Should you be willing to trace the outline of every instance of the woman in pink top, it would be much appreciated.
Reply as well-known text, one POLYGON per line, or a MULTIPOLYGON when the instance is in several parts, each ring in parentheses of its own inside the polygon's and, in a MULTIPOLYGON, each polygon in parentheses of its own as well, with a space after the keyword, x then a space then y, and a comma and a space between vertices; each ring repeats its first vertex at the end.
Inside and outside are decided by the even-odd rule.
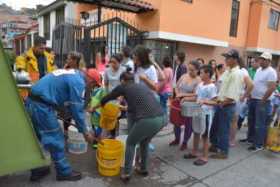
POLYGON ((102 53, 98 53, 96 56, 96 67, 98 71, 101 75, 103 75, 105 70, 109 63, 110 58, 109 57, 108 52, 108 48, 106 47, 104 47, 101 52, 102 53))
POLYGON ((160 102, 163 108, 165 113, 167 114, 168 109, 167 104, 169 98, 172 94, 172 87, 173 71, 171 67, 171 60, 169 57, 165 57, 163 60, 164 69, 163 70, 164 75, 165 79, 164 80, 160 82, 159 89, 160 102))

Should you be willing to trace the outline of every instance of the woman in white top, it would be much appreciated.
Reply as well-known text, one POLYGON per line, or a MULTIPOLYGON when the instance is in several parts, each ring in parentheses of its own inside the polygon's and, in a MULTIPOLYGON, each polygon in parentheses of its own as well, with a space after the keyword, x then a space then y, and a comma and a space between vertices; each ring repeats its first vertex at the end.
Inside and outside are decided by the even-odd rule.
POLYGON ((138 83, 142 84, 146 86, 150 89, 155 93, 155 96, 158 89, 157 85, 158 81, 158 76, 157 71, 155 67, 152 63, 149 56, 149 50, 143 46, 141 45, 140 45, 136 47, 134 53, 134 58, 133 60, 135 64, 135 82, 138 83))
MULTIPOLYGON (((158 94, 157 94, 159 89, 158 84, 158 72, 150 57, 150 50, 146 48, 142 45, 138 45, 134 50, 133 59, 135 66, 135 83, 138 83, 143 85, 147 87, 153 92, 156 99, 160 102, 160 99, 158 94)), ((155 150, 154 145, 150 144, 149 143, 149 149, 151 150, 155 150)), ((130 117, 128 114, 128 128, 130 128, 130 117)), ((136 162, 138 162, 138 153, 136 157, 136 162)))
POLYGON ((109 62, 109 67, 107 68, 106 69, 104 73, 104 80, 105 88, 107 92, 111 92, 113 89, 119 85, 120 85, 120 75, 127 70, 126 69, 126 68, 122 66, 121 65, 122 59, 122 55, 121 54, 117 54, 112 56, 109 62))

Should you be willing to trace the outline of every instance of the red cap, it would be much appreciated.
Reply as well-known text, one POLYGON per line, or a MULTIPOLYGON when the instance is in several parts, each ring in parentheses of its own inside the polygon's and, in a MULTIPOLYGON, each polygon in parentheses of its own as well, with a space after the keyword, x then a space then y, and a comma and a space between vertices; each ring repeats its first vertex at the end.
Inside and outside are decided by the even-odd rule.
POLYGON ((94 80, 100 87, 102 83, 101 82, 101 78, 100 74, 96 69, 92 68, 87 70, 86 74, 89 78, 93 80, 94 80))

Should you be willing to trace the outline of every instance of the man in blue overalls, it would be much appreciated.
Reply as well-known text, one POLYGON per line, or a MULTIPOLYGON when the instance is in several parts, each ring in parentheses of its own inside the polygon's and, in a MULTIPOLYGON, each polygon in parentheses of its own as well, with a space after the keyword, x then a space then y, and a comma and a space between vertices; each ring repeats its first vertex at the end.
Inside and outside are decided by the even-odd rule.
MULTIPOLYGON (((64 135, 58 122, 56 114, 56 108, 59 106, 67 106, 76 123, 79 132, 83 133, 85 138, 89 143, 93 143, 93 136, 88 130, 85 120, 84 105, 84 100, 85 86, 94 87, 101 84, 99 73, 95 69, 85 75, 80 71, 72 69, 59 69, 47 75, 40 80, 32 87, 30 96, 26 99, 26 107, 30 115, 38 138, 46 150, 50 152, 51 157, 55 165, 57 175, 56 179, 59 181, 73 181, 80 180, 82 177, 80 172, 73 171, 65 155, 64 135)), ((44 177, 50 173, 50 167, 46 167, 44 168, 39 168, 32 171, 30 181, 37 181, 44 177)))

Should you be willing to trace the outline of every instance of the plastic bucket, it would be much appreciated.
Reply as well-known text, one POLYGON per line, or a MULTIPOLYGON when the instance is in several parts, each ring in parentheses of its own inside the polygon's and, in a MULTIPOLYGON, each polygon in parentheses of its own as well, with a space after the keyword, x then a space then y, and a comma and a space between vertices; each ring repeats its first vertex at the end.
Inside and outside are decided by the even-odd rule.
POLYGON ((82 154, 87 152, 87 148, 88 146, 87 142, 83 141, 73 140, 67 140, 68 147, 68 151, 73 154, 82 154))
POLYGON ((115 127, 118 120, 119 114, 120 116, 120 111, 119 106, 113 103, 108 103, 102 108, 101 108, 100 125, 101 128, 104 129, 109 130, 113 130, 115 127))
POLYGON ((98 164, 98 169, 99 173, 103 176, 115 176, 119 174, 120 173, 120 169, 123 158, 123 151, 124 147, 121 141, 109 139, 103 139, 98 145, 96 157, 98 164))
POLYGON ((85 140, 83 134, 79 133, 77 129, 73 126, 70 126, 68 129, 68 134, 67 147, 69 152, 75 154, 82 154, 87 152, 88 144, 85 140))
POLYGON ((280 152, 280 127, 270 127, 268 130, 267 138, 266 143, 266 148, 271 151, 276 152, 280 152))
POLYGON ((198 103, 194 102, 184 102, 184 104, 183 102, 181 106, 182 108, 182 112, 181 110, 182 116, 189 117, 193 117, 200 116, 203 112, 203 111, 201 107, 198 103))
POLYGON ((178 126, 184 125, 186 121, 185 116, 184 118, 181 114, 181 108, 180 101, 175 99, 171 101, 170 112, 170 122, 175 125, 178 126))

